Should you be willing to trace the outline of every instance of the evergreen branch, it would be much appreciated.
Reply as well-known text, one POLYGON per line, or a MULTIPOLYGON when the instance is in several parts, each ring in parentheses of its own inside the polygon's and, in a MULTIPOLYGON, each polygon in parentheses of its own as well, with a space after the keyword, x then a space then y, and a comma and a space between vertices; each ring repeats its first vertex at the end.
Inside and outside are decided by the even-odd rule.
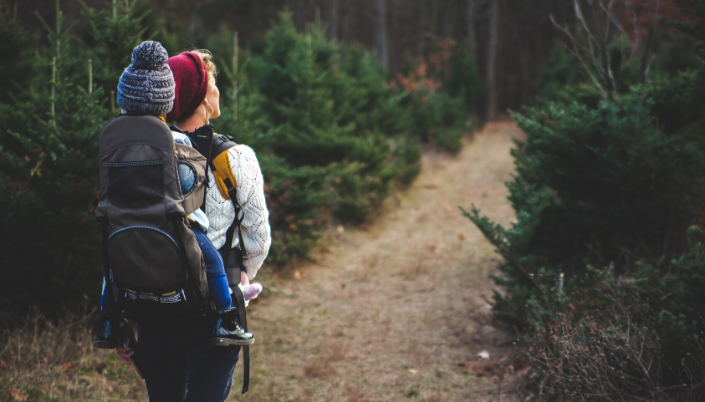
POLYGON ((511 252, 507 246, 506 231, 501 225, 492 223, 486 216, 479 217, 480 210, 472 203, 472 209, 470 214, 460 206, 459 207, 463 215, 468 218, 480 229, 483 234, 498 250, 504 257, 510 260, 531 282, 546 298, 544 290, 531 274, 524 267, 516 253, 511 252))
MULTIPOLYGON (((44 160, 44 155, 46 154, 42 151, 38 159, 37 163, 34 167, 30 169, 30 175, 26 182, 22 185, 20 189, 17 193, 15 197, 6 209, 11 210, 11 208, 16 202, 24 191, 27 186, 30 182, 35 173, 39 171, 39 168, 42 164, 44 160)), ((12 214, 11 211, 7 216, 7 218, 2 222, 4 226, 4 224, 9 218, 12 214)))
POLYGON ((66 310, 64 302, 64 289, 66 281, 66 278, 69 266, 69 263, 72 257, 73 251, 76 245, 80 231, 91 209, 91 206, 94 200, 96 190, 98 189, 98 185, 96 185, 91 193, 90 199, 87 207, 81 221, 78 226, 74 235, 74 238, 69 252, 67 256, 66 261, 62 282, 61 291, 61 297, 62 309, 66 310))

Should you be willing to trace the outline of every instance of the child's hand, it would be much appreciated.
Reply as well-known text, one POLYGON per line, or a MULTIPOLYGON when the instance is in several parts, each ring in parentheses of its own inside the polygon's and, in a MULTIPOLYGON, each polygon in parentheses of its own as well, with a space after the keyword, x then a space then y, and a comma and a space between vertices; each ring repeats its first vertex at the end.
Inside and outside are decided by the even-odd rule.
POLYGON ((135 335, 133 330, 130 325, 125 325, 119 329, 117 335, 117 342, 116 351, 120 359, 124 364, 129 365, 134 365, 135 363, 132 357, 135 352, 132 346, 135 342, 135 335), (129 342, 126 346, 126 342, 129 338, 129 342))
POLYGON ((261 284, 259 283, 254 283, 250 284, 244 285, 242 287, 245 300, 250 300, 256 298, 261 292, 263 288, 261 284))

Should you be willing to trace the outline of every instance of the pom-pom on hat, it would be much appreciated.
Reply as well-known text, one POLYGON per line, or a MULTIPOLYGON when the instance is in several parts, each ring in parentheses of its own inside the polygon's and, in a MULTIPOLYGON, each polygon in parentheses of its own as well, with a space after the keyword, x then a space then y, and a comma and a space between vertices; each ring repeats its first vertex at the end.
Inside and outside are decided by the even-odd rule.
POLYGON ((173 121, 182 120, 191 116, 206 97, 208 86, 208 74, 205 66, 200 56, 192 52, 184 52, 176 56, 169 58, 167 62, 173 73, 176 84, 176 91, 173 108, 166 118, 167 121, 173 121))
POLYGON ((162 115, 168 113, 172 108, 175 91, 175 82, 171 71, 167 63, 168 53, 160 43, 153 41, 146 41, 133 49, 132 58, 132 64, 126 68, 120 78, 118 86, 117 102, 120 107, 127 111, 155 115, 162 115))

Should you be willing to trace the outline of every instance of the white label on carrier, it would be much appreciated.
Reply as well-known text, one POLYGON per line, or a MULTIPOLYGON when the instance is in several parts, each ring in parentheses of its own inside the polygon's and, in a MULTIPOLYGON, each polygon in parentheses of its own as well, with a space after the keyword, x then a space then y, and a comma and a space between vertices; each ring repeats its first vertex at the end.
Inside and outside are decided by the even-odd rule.
POLYGON ((161 297, 159 298, 159 302, 164 303, 169 303, 169 304, 173 303, 177 303, 183 300, 181 296, 181 293, 177 293, 170 296, 165 297, 161 297))

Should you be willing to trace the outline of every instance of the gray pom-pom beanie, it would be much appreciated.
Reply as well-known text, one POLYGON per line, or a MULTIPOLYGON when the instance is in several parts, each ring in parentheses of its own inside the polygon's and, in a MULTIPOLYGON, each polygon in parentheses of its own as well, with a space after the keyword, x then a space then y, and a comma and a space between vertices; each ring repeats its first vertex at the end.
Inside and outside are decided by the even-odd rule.
POLYGON ((118 86, 117 102, 120 107, 127 111, 155 115, 167 114, 172 108, 175 94, 175 82, 170 68, 167 64, 168 56, 167 52, 160 43, 153 41, 146 41, 134 48, 132 55, 132 64, 126 68, 120 78, 118 86))

